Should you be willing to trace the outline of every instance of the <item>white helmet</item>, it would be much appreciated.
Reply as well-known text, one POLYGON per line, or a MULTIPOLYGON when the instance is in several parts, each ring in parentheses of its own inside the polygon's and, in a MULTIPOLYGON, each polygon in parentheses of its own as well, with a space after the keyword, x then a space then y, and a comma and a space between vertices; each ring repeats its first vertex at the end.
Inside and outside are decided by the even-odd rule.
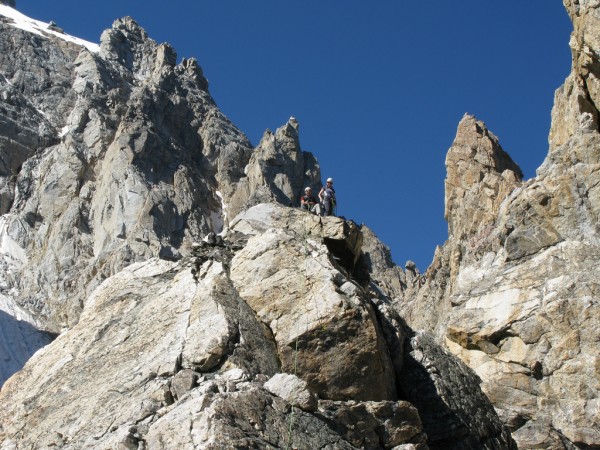
POLYGON ((306 192, 311 191, 311 188, 309 187, 307 187, 303 190, 306 192))
POLYGON ((325 181, 333 183, 333 178, 327 178, 327 180, 325 181))

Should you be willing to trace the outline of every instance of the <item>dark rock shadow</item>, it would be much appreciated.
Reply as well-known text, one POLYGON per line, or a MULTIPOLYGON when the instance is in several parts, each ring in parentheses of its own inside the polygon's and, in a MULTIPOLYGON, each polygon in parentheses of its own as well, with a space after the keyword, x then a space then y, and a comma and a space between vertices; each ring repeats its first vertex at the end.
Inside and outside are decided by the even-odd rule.
POLYGON ((6 380, 16 372, 20 370, 36 351, 52 342, 57 335, 47 332, 39 330, 29 323, 17 319, 4 311, 0 310, 0 388, 6 380))
POLYGON ((489 400, 480 389, 481 380, 471 369, 436 343, 431 335, 413 332, 406 342, 404 366, 398 380, 401 397, 414 405, 419 411, 430 449, 458 450, 467 449, 518 449, 508 430, 501 422, 489 400))

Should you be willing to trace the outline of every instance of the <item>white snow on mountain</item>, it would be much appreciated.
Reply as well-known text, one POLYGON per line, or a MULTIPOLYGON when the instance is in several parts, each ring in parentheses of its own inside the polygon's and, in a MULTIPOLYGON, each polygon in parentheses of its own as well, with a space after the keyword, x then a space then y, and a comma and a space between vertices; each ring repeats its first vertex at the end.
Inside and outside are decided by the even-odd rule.
POLYGON ((45 37, 53 35, 62 39, 85 47, 92 52, 99 52, 99 45, 82 39, 77 38, 51 28, 50 24, 40 21, 32 19, 27 16, 8 6, 0 4, 0 15, 10 19, 13 21, 10 25, 23 30, 45 37))

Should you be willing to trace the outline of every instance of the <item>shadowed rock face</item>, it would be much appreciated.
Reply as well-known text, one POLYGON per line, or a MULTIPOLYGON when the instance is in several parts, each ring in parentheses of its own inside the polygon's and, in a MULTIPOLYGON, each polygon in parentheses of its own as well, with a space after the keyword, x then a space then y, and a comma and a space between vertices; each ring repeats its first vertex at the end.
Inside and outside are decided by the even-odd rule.
POLYGON ((600 386, 597 331, 600 319, 600 271, 600 135, 598 131, 598 92, 600 28, 597 2, 578 2, 564 1, 574 26, 570 44, 573 51, 573 68, 564 85, 556 91, 548 156, 533 179, 523 182, 511 162, 496 166, 488 173, 483 173, 480 155, 492 153, 491 161, 508 161, 488 132, 472 118, 465 117, 459 126, 456 139, 448 155, 448 175, 446 185, 446 213, 449 226, 449 241, 437 250, 432 264, 418 286, 410 285, 396 303, 400 312, 414 328, 434 331, 438 339, 476 371, 483 381, 482 388, 506 423, 510 425, 521 448, 595 448, 600 445, 598 398, 600 386), (468 146, 464 146, 466 127, 482 131, 471 133, 468 146))
POLYGON ((0 309, 0 328, 1 356, 2 364, 0 367, 0 386, 13 374, 21 369, 30 357, 40 348, 52 342, 54 336, 49 333, 45 333, 38 330, 25 320, 18 320, 12 315, 6 313, 0 309))

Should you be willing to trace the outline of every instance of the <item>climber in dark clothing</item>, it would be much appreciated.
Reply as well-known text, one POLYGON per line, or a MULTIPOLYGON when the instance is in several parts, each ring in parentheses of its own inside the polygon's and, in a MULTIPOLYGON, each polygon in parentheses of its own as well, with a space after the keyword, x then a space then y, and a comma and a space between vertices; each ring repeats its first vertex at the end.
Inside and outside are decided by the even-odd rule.
POLYGON ((300 200, 301 204, 300 208, 308 211, 318 213, 318 206, 316 198, 312 194, 312 189, 309 187, 305 187, 305 195, 301 196, 300 200))
POLYGON ((333 187, 333 178, 327 178, 326 186, 322 187, 318 195, 320 200, 323 207, 322 214, 324 216, 328 216, 335 215, 335 211, 336 201, 335 191, 333 187))

